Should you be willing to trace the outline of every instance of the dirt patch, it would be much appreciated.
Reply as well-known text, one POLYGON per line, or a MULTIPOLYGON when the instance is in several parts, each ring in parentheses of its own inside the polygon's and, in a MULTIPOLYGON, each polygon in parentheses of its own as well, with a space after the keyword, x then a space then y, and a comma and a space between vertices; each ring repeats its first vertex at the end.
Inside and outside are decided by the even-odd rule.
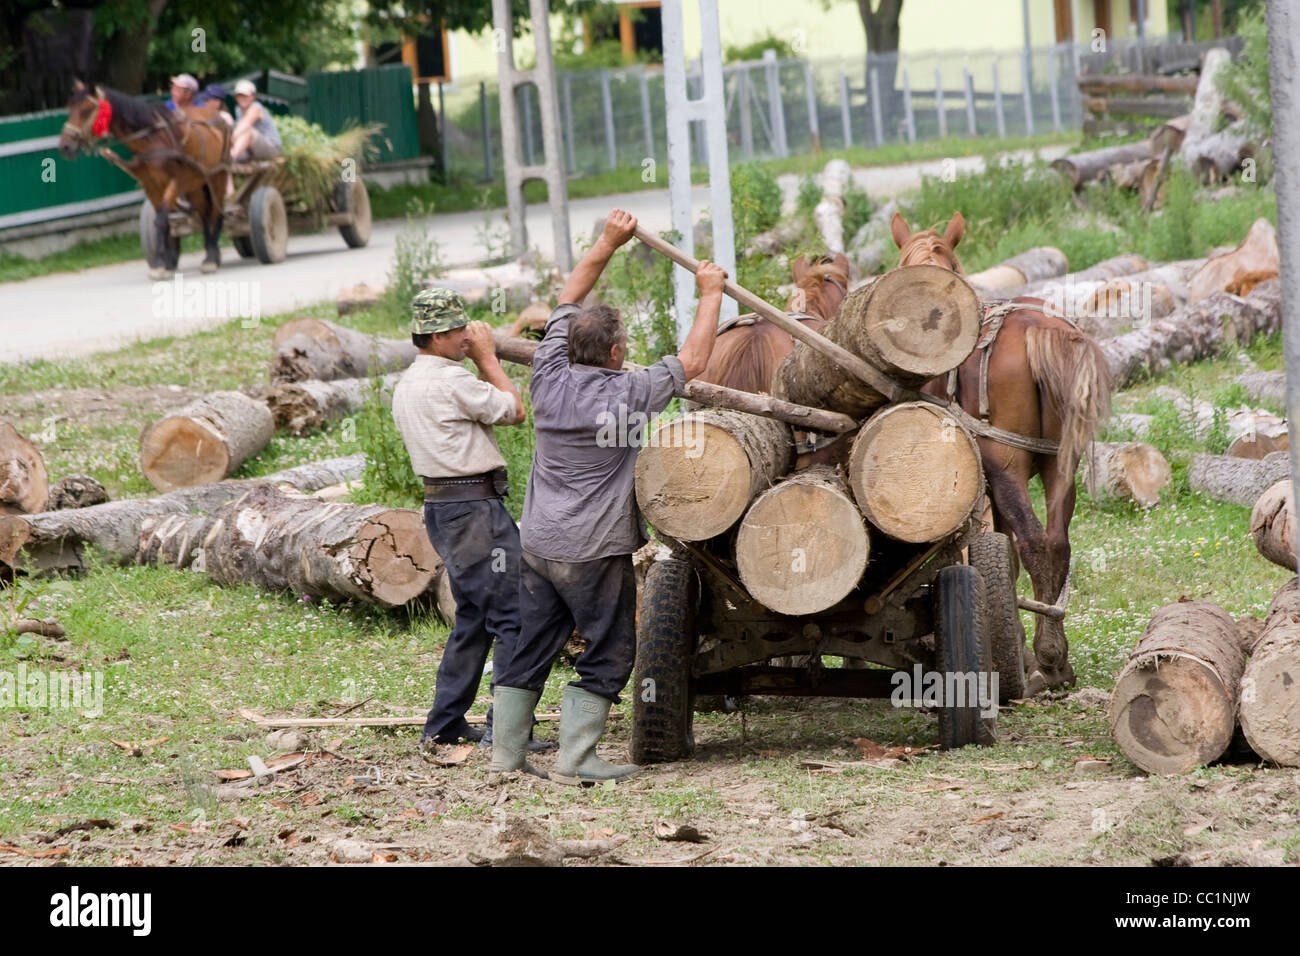
POLYGON ((6 415, 20 431, 32 434, 39 432, 47 423, 52 423, 56 430, 66 424, 93 427, 113 426, 145 416, 155 416, 182 406, 198 396, 197 392, 185 386, 173 385, 121 386, 106 388, 49 389, 6 397, 6 415))

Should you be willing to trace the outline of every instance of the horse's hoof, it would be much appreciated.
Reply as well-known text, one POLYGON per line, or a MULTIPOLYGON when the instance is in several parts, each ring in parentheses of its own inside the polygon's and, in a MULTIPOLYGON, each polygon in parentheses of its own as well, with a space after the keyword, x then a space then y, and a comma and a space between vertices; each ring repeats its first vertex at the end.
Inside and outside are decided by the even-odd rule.
POLYGON ((174 271, 159 267, 149 269, 149 279, 156 281, 160 281, 172 278, 174 274, 174 271))
POLYGON ((217 263, 206 261, 201 264, 200 271, 203 273, 212 273, 217 271, 218 267, 217 263))
POLYGON ((1038 667, 1034 668, 1026 680, 1025 693, 1025 698, 1032 698, 1048 690, 1060 689, 1071 686, 1076 682, 1076 678, 1073 667, 1067 662, 1061 668, 1044 670, 1038 667))

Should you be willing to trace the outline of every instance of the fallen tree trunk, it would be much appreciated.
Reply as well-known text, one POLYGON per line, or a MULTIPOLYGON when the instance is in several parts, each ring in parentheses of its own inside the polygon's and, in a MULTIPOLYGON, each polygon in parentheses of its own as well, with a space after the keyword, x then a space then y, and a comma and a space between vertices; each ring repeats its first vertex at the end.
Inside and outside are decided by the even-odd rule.
POLYGON ((162 562, 203 571, 220 585, 252 584, 265 589, 334 600, 358 600, 388 608, 399 607, 426 594, 443 565, 428 538, 421 512, 411 509, 392 509, 379 505, 326 504, 304 496, 291 497, 268 483, 256 483, 235 499, 224 504, 209 515, 174 516, 162 519, 143 533, 138 558, 141 563, 162 562))
POLYGON ((1224 109, 1224 99, 1216 80, 1217 74, 1231 63, 1231 54, 1226 48, 1216 47, 1208 50, 1203 54, 1191 112, 1188 117, 1179 149, 1180 159, 1189 169, 1193 168, 1188 156, 1194 156, 1197 144, 1211 135, 1224 109))
POLYGON ((1076 189, 1094 179, 1114 165, 1129 163, 1140 160, 1149 160, 1154 157, 1149 140, 1141 142, 1109 147, 1071 155, 1059 158, 1051 163, 1051 167, 1060 171, 1068 178, 1076 189))
POLYGON ((1197 302, 1218 291, 1241 292, 1240 283, 1249 277, 1260 279, 1276 277, 1280 268, 1280 252, 1275 228, 1266 218, 1260 217, 1251 226, 1246 236, 1239 245, 1227 253, 1210 258, 1189 280, 1189 302, 1197 302))
POLYGON ((1051 278, 1065 276, 1068 264, 1065 254, 1055 247, 1043 246, 1027 250, 983 271, 966 275, 967 282, 986 293, 999 293, 1051 278))
POLYGON ((822 175, 823 196, 813 211, 813 219, 830 253, 841 253, 845 251, 843 231, 844 193, 851 176, 851 171, 848 163, 840 158, 827 163, 822 175))
POLYGON ((859 584, 870 553, 870 536, 860 513, 836 469, 820 464, 789 476, 759 496, 746 512, 737 535, 735 548, 738 574, 751 595, 766 607, 781 614, 800 615, 816 613, 837 604, 859 584))
POLYGON ((1235 381, 1244 386, 1248 395, 1254 400, 1268 402, 1276 406, 1286 408, 1286 370, 1248 372, 1237 377, 1235 381))
MULTIPOLYGON (((905 387, 918 388, 930 379, 960 365, 975 348, 982 312, 977 295, 962 277, 933 264, 897 268, 866 287, 850 293, 835 316, 820 329, 823 336, 857 356, 905 387)), ((774 375, 771 392, 777 398, 813 407, 831 409, 859 419, 888 401, 883 395, 805 343, 798 341, 774 375)))
MULTIPOLYGON (((313 428, 323 427, 328 421, 350 414, 360 409, 370 396, 371 380, 364 377, 330 381, 308 380, 297 382, 282 382, 272 386, 266 395, 266 403, 272 413, 276 427, 285 429, 294 436, 304 435, 313 428)), ((391 373, 382 378, 381 394, 386 404, 391 404, 392 392, 400 377, 400 373, 391 373)))
POLYGON ((130 563, 136 559, 141 527, 146 518, 172 514, 208 513, 240 495, 259 482, 283 485, 305 492, 361 477, 366 458, 360 454, 297 466, 256 480, 228 481, 174 491, 154 498, 117 501, 85 508, 45 512, 27 516, 0 517, 0 569, 21 570, 31 573, 86 569, 83 546, 90 543, 103 549, 114 563, 130 563))
POLYGON ((926 401, 895 405, 876 414, 865 424, 854 441, 849 462, 849 482, 858 507, 872 525, 891 537, 914 543, 935 541, 961 528, 985 492, 980 454, 974 438, 945 410, 926 401))
POLYGON ((1257 460, 1217 455, 1199 454, 1194 457, 1188 472, 1188 485, 1190 489, 1218 500, 1252 507, 1271 486, 1290 475, 1289 452, 1276 452, 1257 460))
POLYGON ((231 475, 248 459, 262 450, 274 435, 274 420, 266 404, 234 391, 222 391, 209 394, 145 427, 139 439, 141 471, 153 486, 162 491, 213 483, 231 475))
POLYGON ((1170 465, 1163 455, 1152 445, 1140 442, 1107 443, 1093 442, 1084 459, 1084 482, 1089 494, 1095 499, 1132 500, 1148 508, 1159 504, 1159 490, 1170 484, 1172 477, 1170 465))
POLYGON ((1256 501, 1253 507, 1250 522, 1250 532, 1260 554, 1273 563, 1293 571, 1297 570, 1297 533, 1292 481, 1289 476, 1269 487, 1256 501))
POLYGON ((1148 270, 1151 266, 1147 260, 1137 254, 1125 253, 1099 262, 1083 270, 1059 276, 1045 278, 1012 290, 1007 290, 1005 294, 1009 297, 1040 296, 1052 290, 1112 279, 1148 270))
POLYGON ((1162 319, 1153 320, 1149 325, 1099 342, 1107 359, 1113 389, 1121 389, 1134 383, 1145 373, 1157 374, 1175 363, 1186 364, 1218 353, 1228 334, 1239 344, 1248 342, 1256 333, 1273 331, 1280 327, 1281 313, 1277 279, 1259 284, 1245 299, 1223 291, 1216 293, 1202 301, 1191 303, 1162 319), (1229 323, 1225 333, 1224 319, 1229 323))
POLYGON ((274 356, 270 370, 271 382, 360 378, 370 375, 372 363, 377 370, 385 372, 402 370, 414 361, 417 351, 409 339, 403 340, 374 337, 326 320, 301 316, 283 324, 276 330, 272 345, 274 356))
POLYGON ((1241 681, 1240 723, 1244 735, 1256 753, 1265 759, 1283 766, 1300 767, 1300 658, 1300 596, 1295 578, 1276 592, 1262 633, 1254 644, 1241 681))
POLYGON ((1245 663, 1245 651, 1232 618, 1211 602, 1194 601, 1171 604, 1157 611, 1130 656, 1116 683, 1108 709, 1112 734, 1122 751, 1143 770, 1164 774, 1184 773, 1218 759, 1229 746, 1235 728, 1238 690, 1245 663))
POLYGON ((0 422, 0 515, 37 513, 45 510, 49 492, 48 476, 42 455, 39 449, 7 422, 0 422))
MULTIPOLYGON (((803 429, 826 434, 838 434, 856 429, 858 423, 848 416, 780 400, 766 394, 746 392, 692 379, 676 395, 706 407, 733 410, 788 423, 803 429)), ((496 349, 499 358, 518 364, 530 365, 539 343, 497 334, 496 349)), ((625 362, 624 369, 634 369, 639 366, 625 362)))
POLYGON ((685 414, 658 427, 638 454, 635 469, 636 496, 644 517, 655 529, 684 541, 706 540, 724 532, 739 520, 754 498, 789 470, 793 462, 793 444, 790 428, 783 423, 727 410, 707 410, 685 414))

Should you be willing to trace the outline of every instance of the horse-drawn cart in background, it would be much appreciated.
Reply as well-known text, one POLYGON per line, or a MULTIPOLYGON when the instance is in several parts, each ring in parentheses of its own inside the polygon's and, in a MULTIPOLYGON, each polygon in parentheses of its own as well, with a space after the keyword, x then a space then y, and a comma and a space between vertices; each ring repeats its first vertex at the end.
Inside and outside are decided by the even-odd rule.
MULTIPOLYGON (((373 228, 368 192, 359 176, 349 180, 339 179, 325 202, 313 202, 298 195, 291 180, 283 173, 284 159, 278 158, 233 166, 232 171, 237 183, 235 193, 226 200, 223 210, 223 228, 241 258, 256 258, 263 264, 277 263, 286 258, 288 235, 315 232, 326 226, 336 226, 348 247, 357 248, 367 245, 373 228)), ((187 205, 170 215, 169 240, 178 252, 181 236, 203 231, 197 212, 187 205)), ((146 198, 141 208, 139 229, 142 247, 147 259, 153 262, 155 250, 155 209, 146 198)))

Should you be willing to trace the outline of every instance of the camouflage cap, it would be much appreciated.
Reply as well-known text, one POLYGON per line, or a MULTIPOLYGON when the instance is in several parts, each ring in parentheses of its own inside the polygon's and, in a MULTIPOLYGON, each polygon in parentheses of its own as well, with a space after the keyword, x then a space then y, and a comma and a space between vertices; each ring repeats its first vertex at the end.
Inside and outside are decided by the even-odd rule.
POLYGON ((411 302, 412 318, 410 329, 413 334, 422 334, 449 331, 465 326, 470 322, 463 298, 453 290, 445 288, 431 288, 418 293, 411 302))

